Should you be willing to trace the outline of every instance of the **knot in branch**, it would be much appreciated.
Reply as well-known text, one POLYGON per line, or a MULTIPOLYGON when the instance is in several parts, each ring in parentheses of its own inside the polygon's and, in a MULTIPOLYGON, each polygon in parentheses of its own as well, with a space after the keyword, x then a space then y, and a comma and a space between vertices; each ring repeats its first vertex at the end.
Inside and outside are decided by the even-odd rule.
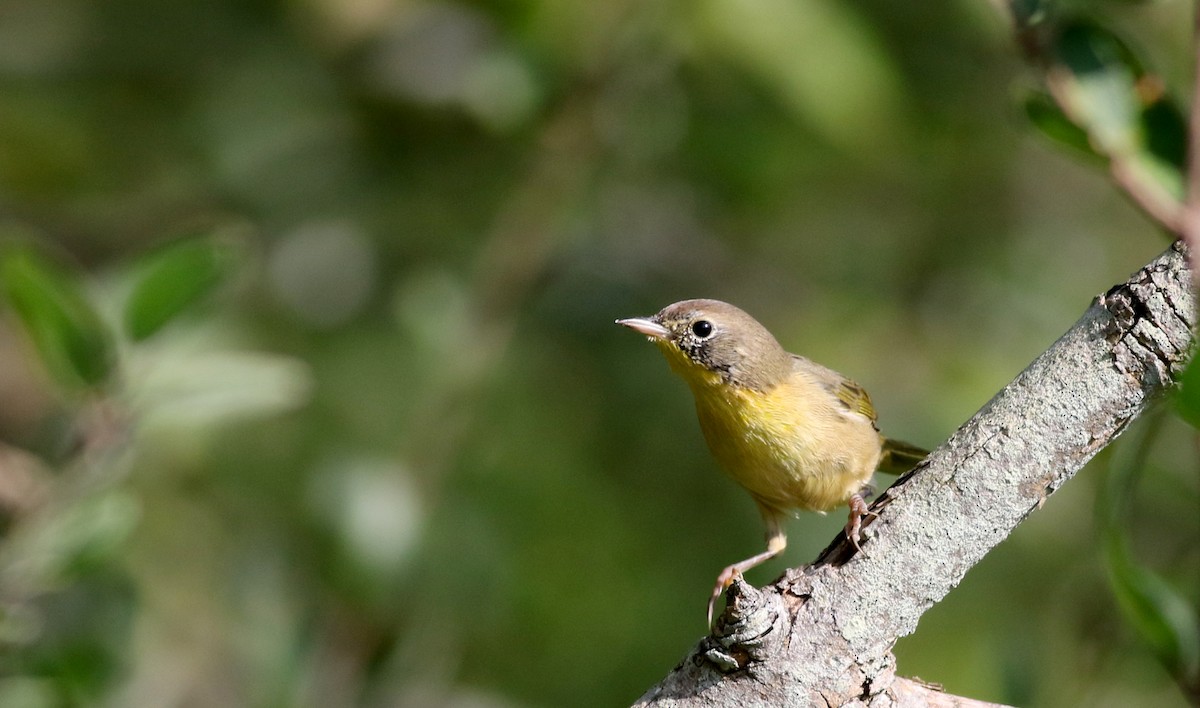
MULTIPOLYGON (((1117 370, 1145 383, 1145 387, 1156 389, 1171 385, 1182 371, 1189 357, 1195 317, 1189 269, 1175 267, 1167 260, 1161 258, 1138 272, 1126 283, 1115 286, 1097 298, 1096 304, 1108 312, 1112 319, 1104 324, 1105 339, 1113 346, 1113 363, 1117 370)), ((1178 240, 1172 249, 1186 258, 1186 249, 1178 240)))
POLYGON ((786 612, 778 594, 759 591, 739 577, 732 582, 726 594, 727 609, 719 618, 713 633, 706 641, 709 645, 703 655, 721 671, 727 673, 743 669, 752 663, 762 660, 772 655, 774 638, 782 633, 776 629, 781 629, 786 612))

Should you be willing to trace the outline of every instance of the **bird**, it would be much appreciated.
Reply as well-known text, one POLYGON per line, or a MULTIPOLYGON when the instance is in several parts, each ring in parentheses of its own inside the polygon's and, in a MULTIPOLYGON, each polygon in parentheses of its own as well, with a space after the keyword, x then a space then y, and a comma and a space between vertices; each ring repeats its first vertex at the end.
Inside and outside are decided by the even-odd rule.
POLYGON ((784 520, 803 509, 822 513, 846 504, 850 510, 844 534, 859 553, 862 519, 871 513, 866 501, 872 476, 878 469, 899 474, 915 466, 928 453, 920 447, 881 436, 874 407, 863 387, 839 373, 802 356, 789 353, 761 323, 740 308, 716 299, 691 299, 670 304, 652 316, 619 319, 615 322, 644 335, 662 351, 671 369, 685 380, 692 392, 703 438, 722 470, 753 497, 765 526, 766 551, 727 566, 719 575, 708 603, 708 622, 711 627, 715 603, 736 577, 782 553, 787 543, 784 520))

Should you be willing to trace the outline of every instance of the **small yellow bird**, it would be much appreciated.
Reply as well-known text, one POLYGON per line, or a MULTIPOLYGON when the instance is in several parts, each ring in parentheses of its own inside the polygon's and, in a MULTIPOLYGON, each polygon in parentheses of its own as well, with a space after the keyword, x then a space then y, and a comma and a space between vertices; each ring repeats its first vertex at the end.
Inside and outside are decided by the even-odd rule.
POLYGON ((796 510, 826 511, 846 503, 851 508, 845 534, 858 549, 862 518, 869 513, 863 494, 876 469, 899 473, 911 468, 928 454, 918 447, 884 438, 876 428, 876 414, 865 389, 842 375, 801 356, 788 353, 763 325, 741 309, 717 300, 697 299, 673 303, 651 317, 620 319, 615 321, 647 336, 663 352, 671 368, 685 379, 692 391, 702 432, 713 455, 729 476, 749 492, 757 504, 766 527, 766 551, 726 567, 719 576, 707 606, 710 626, 715 602, 736 576, 778 555, 787 547, 783 519, 796 510))

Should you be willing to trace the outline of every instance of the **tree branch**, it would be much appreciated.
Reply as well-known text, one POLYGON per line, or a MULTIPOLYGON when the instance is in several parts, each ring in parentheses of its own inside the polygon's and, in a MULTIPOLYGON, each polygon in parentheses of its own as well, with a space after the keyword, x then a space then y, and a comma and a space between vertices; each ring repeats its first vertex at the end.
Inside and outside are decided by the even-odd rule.
POLYGON ((1178 242, 1126 282, 1097 297, 1078 322, 919 466, 884 492, 872 508, 880 515, 867 528, 866 554, 857 554, 841 535, 812 565, 787 571, 776 583, 760 591, 739 580, 728 590, 728 607, 712 636, 703 639, 664 680, 639 699, 637 706, 813 706, 988 705, 942 694, 934 704, 933 689, 895 676, 894 642, 913 631, 921 615, 954 588, 968 571, 1175 381, 1190 354, 1196 312, 1183 245, 1178 242))

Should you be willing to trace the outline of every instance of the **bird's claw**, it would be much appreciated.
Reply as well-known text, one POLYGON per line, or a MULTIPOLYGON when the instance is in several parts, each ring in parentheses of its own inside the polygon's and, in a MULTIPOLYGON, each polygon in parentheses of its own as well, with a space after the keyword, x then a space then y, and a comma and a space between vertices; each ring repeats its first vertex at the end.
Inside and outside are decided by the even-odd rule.
POLYGON ((716 602, 733 581, 740 574, 736 568, 732 566, 723 570, 718 577, 709 601, 707 608, 707 617, 708 627, 712 628, 713 620, 713 614, 716 602))
POLYGON ((861 494, 854 494, 849 501, 850 513, 848 522, 845 527, 844 532, 848 540, 855 549, 865 557, 869 557, 861 547, 860 542, 863 517, 871 517, 878 518, 879 514, 868 507, 865 500, 861 494))

